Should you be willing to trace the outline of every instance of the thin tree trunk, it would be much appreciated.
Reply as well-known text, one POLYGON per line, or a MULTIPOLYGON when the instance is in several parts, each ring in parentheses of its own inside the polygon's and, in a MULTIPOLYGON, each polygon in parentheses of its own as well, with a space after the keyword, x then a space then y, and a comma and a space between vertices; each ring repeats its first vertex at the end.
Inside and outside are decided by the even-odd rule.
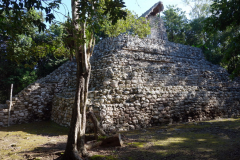
POLYGON ((12 94, 13 88, 13 84, 11 84, 10 98, 10 102, 8 112, 8 126, 10 126, 10 115, 12 104, 12 94))
POLYGON ((77 90, 75 96, 75 100, 74 105, 72 111, 72 115, 70 129, 69 131, 67 143, 65 151, 63 158, 65 160, 81 160, 79 153, 77 149, 77 145, 79 134, 81 122, 80 105, 80 96, 82 88, 83 80, 82 76, 80 75, 79 68, 79 63, 78 61, 77 77, 77 90))
POLYGON ((75 41, 74 43, 75 53, 77 64, 77 84, 76 88, 75 99, 72 111, 72 115, 69 133, 68 134, 68 138, 66 147, 65 152, 63 158, 65 160, 81 160, 81 157, 84 150, 84 143, 81 142, 84 141, 85 131, 83 124, 84 122, 84 111, 82 110, 86 109, 83 107, 85 102, 83 101, 86 79, 85 81, 86 76, 83 71, 82 61, 84 61, 82 58, 83 50, 80 45, 77 41, 79 29, 79 27, 76 21, 77 19, 76 10, 77 2, 74 0, 72 0, 72 18, 74 27, 73 36, 75 41))
POLYGON ((86 47, 86 42, 82 43, 78 43, 78 39, 85 40, 86 36, 86 21, 81 23, 80 29, 76 21, 77 19, 76 9, 77 3, 75 0, 72 0, 72 20, 74 25, 74 29, 73 33, 74 41, 75 55, 77 63, 77 86, 75 97, 74 105, 72 111, 72 115, 70 128, 66 147, 63 159, 70 160, 78 160, 82 157, 87 156, 87 152, 85 146, 85 140, 86 118, 86 107, 88 91, 88 87, 90 76, 91 69, 90 62, 90 57, 92 53, 94 45, 94 42, 90 41, 91 44, 88 46, 88 51, 86 47), (91 53, 90 51, 89 49, 91 49, 91 53))
MULTIPOLYGON (((89 111, 88 114, 89 119, 90 118, 94 125, 95 135, 98 133, 102 135, 103 136, 108 136, 101 127, 99 122, 98 121, 96 117, 92 111, 89 111)), ((95 138, 97 139, 96 135, 95 138)))
MULTIPOLYGON (((90 69, 84 71, 83 69, 82 60, 79 58, 83 56, 84 52, 81 51, 84 51, 80 49, 78 54, 76 55, 77 65, 77 89, 76 91, 74 105, 72 111, 72 115, 70 129, 69 131, 67 144, 65 152, 63 159, 70 160, 77 160, 81 159, 80 157, 88 155, 85 146, 85 139, 86 119, 86 106, 88 90, 88 86, 90 75, 90 69)), ((91 67, 86 67, 89 68, 91 67)))

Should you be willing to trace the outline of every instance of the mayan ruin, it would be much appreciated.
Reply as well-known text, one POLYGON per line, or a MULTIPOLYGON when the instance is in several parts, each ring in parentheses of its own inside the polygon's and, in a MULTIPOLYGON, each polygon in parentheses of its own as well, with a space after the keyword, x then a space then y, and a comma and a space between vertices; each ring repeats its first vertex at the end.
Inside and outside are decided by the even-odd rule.
MULTIPOLYGON (((93 57, 91 59, 92 70, 91 75, 88 98, 88 107, 93 109, 95 113, 99 118, 104 129, 109 131, 113 130, 122 131, 143 128, 154 125, 169 124, 181 122, 187 122, 200 121, 214 119, 221 117, 233 117, 239 115, 240 107, 240 92, 239 80, 231 81, 228 77, 229 75, 225 69, 217 65, 212 64, 205 59, 201 49, 171 42, 168 41, 166 31, 163 22, 158 14, 163 10, 163 5, 160 1, 141 16, 149 20, 152 28, 151 33, 147 38, 142 39, 124 34, 114 38, 108 38, 104 39, 95 46, 93 57)), ((76 75, 76 63, 73 61, 68 61, 49 75, 41 79, 30 85, 13 97, 13 105, 11 113, 11 124, 23 123, 35 120, 49 119, 63 126, 70 126, 71 111, 74 100, 76 75)), ((7 118, 9 101, 1 105, 0 114, 0 126, 6 126, 8 121, 7 118)))

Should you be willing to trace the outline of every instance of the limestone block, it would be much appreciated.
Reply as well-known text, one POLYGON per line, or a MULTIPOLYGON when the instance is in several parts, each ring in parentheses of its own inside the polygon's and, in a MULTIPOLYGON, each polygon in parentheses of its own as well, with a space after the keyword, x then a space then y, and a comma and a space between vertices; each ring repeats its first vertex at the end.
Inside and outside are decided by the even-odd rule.
POLYGON ((111 101, 112 99, 112 95, 107 95, 107 99, 111 101))
POLYGON ((114 80, 113 80, 110 85, 110 86, 114 88, 118 88, 118 81, 114 80))
POLYGON ((110 85, 111 81, 110 83, 110 80, 105 80, 104 82, 103 80, 103 85, 106 86, 110 85))
POLYGON ((19 114, 19 111, 14 111, 14 114, 19 114))
POLYGON ((121 98, 118 94, 115 98, 115 99, 118 103, 121 99, 121 98))
POLYGON ((138 124, 138 120, 133 120, 131 121, 135 124, 138 124))
POLYGON ((135 108, 133 107, 129 107, 130 112, 131 111, 135 110, 135 108))
POLYGON ((142 107, 147 108, 149 105, 149 103, 146 103, 142 104, 142 107))
POLYGON ((100 102, 102 105, 104 103, 105 99, 100 99, 99 103, 100 102))
POLYGON ((25 116, 24 115, 24 113, 19 113, 18 115, 21 117, 25 116))
POLYGON ((3 113, 7 113, 8 111, 8 109, 3 109, 2 111, 3 113))
POLYGON ((134 130, 135 128, 135 126, 133 125, 129 125, 129 129, 131 130, 134 130))
POLYGON ((131 83, 134 84, 138 84, 138 80, 132 80, 131 83))

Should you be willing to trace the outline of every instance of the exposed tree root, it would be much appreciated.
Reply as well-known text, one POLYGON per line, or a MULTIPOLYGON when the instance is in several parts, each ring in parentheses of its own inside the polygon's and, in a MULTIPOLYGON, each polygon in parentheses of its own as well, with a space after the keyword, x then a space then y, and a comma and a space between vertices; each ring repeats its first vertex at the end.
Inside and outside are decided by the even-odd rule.
POLYGON ((86 144, 85 145, 86 149, 89 149, 100 146, 103 147, 109 147, 118 146, 122 146, 123 143, 121 139, 121 135, 119 134, 118 134, 111 136, 107 135, 104 131, 100 125, 100 124, 96 117, 92 111, 89 111, 87 115, 88 115, 88 118, 90 118, 94 125, 95 137, 99 141, 91 141, 86 144), (101 136, 105 136, 103 137, 105 138, 98 139, 97 135, 98 132, 101 136))
POLYGON ((123 144, 123 140, 122 142, 121 135, 119 134, 117 134, 115 135, 101 139, 100 141, 91 141, 86 144, 85 145, 86 149, 91 149, 99 146, 104 147, 109 147, 122 146, 123 144))
POLYGON ((103 136, 108 136, 104 131, 100 125, 100 124, 96 117, 92 111, 89 111, 87 115, 88 115, 89 119, 90 118, 94 125, 95 137, 97 133, 98 133, 103 136))

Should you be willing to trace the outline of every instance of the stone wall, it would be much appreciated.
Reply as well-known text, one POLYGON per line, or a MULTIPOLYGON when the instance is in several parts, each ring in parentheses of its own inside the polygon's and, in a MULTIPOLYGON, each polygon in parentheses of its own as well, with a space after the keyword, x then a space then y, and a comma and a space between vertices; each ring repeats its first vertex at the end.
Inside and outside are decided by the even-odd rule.
MULTIPOLYGON (((94 54, 91 60, 92 66, 92 70, 89 89, 89 94, 88 107, 92 107, 99 120, 106 131, 117 130, 127 130, 168 123, 198 121, 211 119, 219 117, 227 117, 238 116, 240 108, 239 101, 240 97, 239 88, 239 80, 232 81, 228 78, 228 74, 225 69, 206 61, 201 50, 197 48, 174 43, 160 39, 140 39, 136 37, 122 35, 115 38, 108 38, 103 40, 95 47, 94 54)), ((52 73, 46 77, 41 79, 30 85, 18 94, 13 97, 13 105, 11 113, 11 124, 20 123, 51 118, 54 121, 65 126, 69 126, 74 99, 76 79, 76 62, 67 62, 52 73)), ((6 105, 0 105, 0 126, 7 125, 8 109, 6 105)), ((88 130, 91 129, 92 124, 88 121, 88 130)))
MULTIPOLYGON (((53 96, 58 93, 62 92, 63 88, 68 86, 73 82, 69 79, 74 73, 74 69, 70 67, 73 62, 67 62, 53 72, 49 75, 43 78, 38 80, 34 83, 28 86, 16 95, 13 97, 12 106, 10 120, 10 124, 25 123, 31 121, 37 121, 39 120, 50 119, 52 107, 53 96)), ((8 122, 8 111, 9 101, 7 101, 7 105, 0 105, 0 126, 6 126, 8 122)))
POLYGON ((153 39, 157 39, 168 40, 166 29, 164 25, 164 23, 160 17, 160 13, 163 11, 164 7, 162 2, 160 1, 156 3, 155 3, 150 9, 143 13, 140 17, 143 17, 147 19, 150 23, 151 30, 151 34, 146 37, 153 39))
POLYGON ((148 19, 150 23, 151 30, 151 34, 147 36, 149 37, 147 38, 155 39, 159 39, 168 40, 166 29, 162 20, 159 16, 149 16, 148 19))
MULTIPOLYGON (((221 117, 227 117, 238 116, 240 108, 239 101, 240 96, 239 89, 239 80, 232 81, 228 78, 228 74, 225 69, 206 61, 201 50, 193 47, 177 44, 159 39, 140 39, 136 37, 122 35, 116 38, 108 38, 103 40, 95 47, 94 54, 91 60, 92 66, 92 72, 90 81, 88 106, 93 108, 95 113, 100 120, 105 130, 126 130, 140 128, 153 125, 159 125, 165 123, 186 122, 206 120, 221 117)), ((74 90, 65 89, 62 93, 55 94, 53 102, 52 120, 58 123, 66 126, 70 124, 71 108, 73 106, 74 90)))
POLYGON ((0 104, 0 126, 3 126, 4 124, 7 125, 8 123, 8 108, 7 104, 0 104))

